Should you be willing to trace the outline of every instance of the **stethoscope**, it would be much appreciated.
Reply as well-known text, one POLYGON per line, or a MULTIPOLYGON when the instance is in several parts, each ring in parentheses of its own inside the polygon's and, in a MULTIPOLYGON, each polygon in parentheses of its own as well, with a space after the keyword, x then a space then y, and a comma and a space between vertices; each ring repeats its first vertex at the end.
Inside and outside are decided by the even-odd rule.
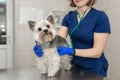
POLYGON ((78 11, 77 12, 77 16, 79 17, 80 21, 79 22, 73 29, 70 33, 69 35, 70 37, 71 46, 73 49, 72 39, 73 38, 71 38, 74 31, 78 28, 81 23, 81 22, 84 18, 89 8, 93 3, 93 0, 92 0, 89 6, 84 12, 81 18, 80 15, 78 11))

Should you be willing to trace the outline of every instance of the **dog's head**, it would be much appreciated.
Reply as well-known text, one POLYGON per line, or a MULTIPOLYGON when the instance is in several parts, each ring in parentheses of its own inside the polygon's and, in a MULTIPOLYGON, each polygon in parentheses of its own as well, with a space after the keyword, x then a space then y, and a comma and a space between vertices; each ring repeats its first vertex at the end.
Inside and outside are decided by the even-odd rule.
POLYGON ((40 22, 31 21, 28 21, 29 27, 33 34, 34 39, 41 44, 47 43, 48 42, 54 39, 54 38, 56 34, 55 25, 54 20, 52 15, 48 16, 49 17, 45 20, 41 20, 40 22))

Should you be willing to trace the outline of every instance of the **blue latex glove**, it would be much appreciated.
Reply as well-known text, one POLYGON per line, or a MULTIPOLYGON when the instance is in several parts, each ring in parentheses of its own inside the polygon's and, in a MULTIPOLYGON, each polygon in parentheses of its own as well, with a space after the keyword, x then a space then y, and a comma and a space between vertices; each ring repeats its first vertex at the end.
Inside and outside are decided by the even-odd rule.
POLYGON ((59 55, 61 56, 66 54, 71 55, 73 55, 75 52, 76 51, 72 48, 67 47, 63 46, 59 47, 57 49, 59 55))
POLYGON ((36 44, 33 49, 33 50, 37 57, 41 57, 43 55, 43 51, 41 47, 40 46, 36 44))

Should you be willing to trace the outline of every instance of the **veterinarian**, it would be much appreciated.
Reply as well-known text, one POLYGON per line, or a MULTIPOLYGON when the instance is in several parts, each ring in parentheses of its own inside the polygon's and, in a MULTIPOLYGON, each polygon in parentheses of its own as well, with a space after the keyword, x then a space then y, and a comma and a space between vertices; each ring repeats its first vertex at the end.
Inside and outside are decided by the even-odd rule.
MULTIPOLYGON (((66 38, 69 33, 71 44, 72 42, 72 47, 68 47, 62 46, 57 48, 60 56, 68 54, 71 55, 73 55, 72 64, 73 64, 81 68, 84 68, 92 71, 101 76, 106 77, 107 75, 108 63, 105 57, 104 52, 103 52, 108 39, 110 32, 111 34, 110 27, 110 26, 108 18, 105 12, 103 11, 98 10, 93 8, 92 6, 96 3, 96 0, 69 0, 70 2, 70 6, 76 8, 76 10, 74 11, 70 11, 64 18, 62 22, 62 26, 61 26, 59 31, 58 34, 59 35, 64 38, 66 38)), ((39 46, 36 45, 33 50, 39 58, 40 57, 44 54, 42 50, 39 46)))

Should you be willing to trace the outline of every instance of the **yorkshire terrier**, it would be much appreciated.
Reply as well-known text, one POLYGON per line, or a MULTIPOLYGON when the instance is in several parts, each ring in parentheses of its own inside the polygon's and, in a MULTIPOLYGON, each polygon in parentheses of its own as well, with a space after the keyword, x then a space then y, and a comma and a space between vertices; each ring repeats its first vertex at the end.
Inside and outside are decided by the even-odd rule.
POLYGON ((68 46, 67 41, 63 38, 61 36, 57 35, 57 31, 55 27, 55 24, 54 19, 52 15, 51 15, 46 19, 42 20, 39 22, 32 21, 28 21, 29 27, 33 35, 34 40, 35 38, 36 44, 41 45, 39 46, 43 49, 43 53, 44 52, 42 57, 39 58, 37 57, 36 61, 38 69, 40 69, 41 74, 47 74, 48 77, 52 77, 55 76, 55 75, 61 68, 65 70, 70 70, 71 68, 71 63, 70 65, 71 57, 70 55, 66 55, 60 56, 59 55, 57 51, 57 47, 64 46, 68 46))

